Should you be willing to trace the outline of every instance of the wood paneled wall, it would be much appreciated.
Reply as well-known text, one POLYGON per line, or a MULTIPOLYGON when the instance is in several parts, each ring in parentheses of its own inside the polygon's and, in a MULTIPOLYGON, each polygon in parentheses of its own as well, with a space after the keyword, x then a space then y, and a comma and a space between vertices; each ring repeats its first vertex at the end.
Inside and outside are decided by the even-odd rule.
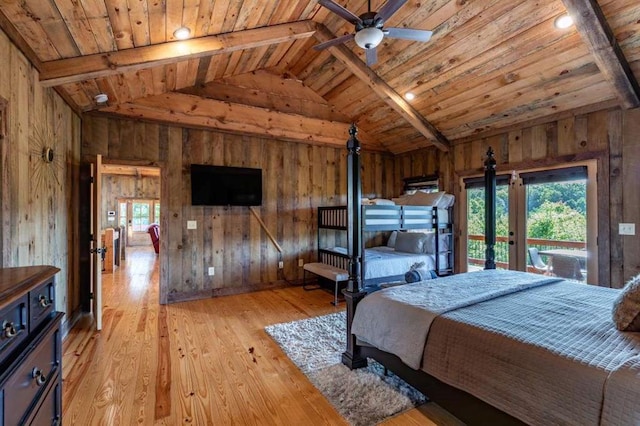
POLYGON ((0 266, 8 267, 50 264, 62 269, 57 275, 57 291, 56 309, 72 315, 79 306, 78 253, 78 233, 76 228, 78 207, 78 175, 80 155, 80 119, 52 89, 44 89, 40 86, 38 72, 0 30, 0 98, 6 100, 7 110, 7 135, 0 139, 0 175, 2 179, 0 186, 0 237, 2 252, 0 266), (49 163, 42 161, 42 150, 46 147, 53 148, 55 153, 53 162, 49 163))
POLYGON ((433 147, 398 155, 395 158, 395 171, 394 178, 396 194, 401 194, 403 190, 403 178, 423 176, 438 174, 440 189, 448 192, 452 192, 452 178, 451 155, 433 147))
MULTIPOLYGON (((324 205, 346 204, 346 149, 168 126, 93 116, 83 118, 83 155, 101 154, 109 161, 161 166, 161 301, 167 302, 259 290, 302 278, 302 268, 298 267, 298 258, 310 263, 316 260, 316 207, 324 205), (191 163, 263 168, 263 205, 254 208, 283 249, 281 256, 247 207, 213 207, 191 206, 189 167, 191 163), (197 220, 197 230, 186 230, 186 220, 197 220), (206 275, 209 266, 215 267, 215 276, 206 275), (284 270, 278 270, 278 260, 284 261, 284 270)), ((363 193, 369 196, 388 197, 395 195, 394 157, 366 151, 363 155, 363 193)))
MULTIPOLYGON (((459 177, 481 172, 484 156, 489 145, 495 150, 498 170, 525 169, 563 164, 589 159, 597 159, 598 175, 598 241, 599 281, 602 285, 620 287, 629 279, 640 272, 640 239, 636 236, 618 236, 618 223, 631 222, 640 225, 640 198, 636 182, 640 181, 640 109, 623 111, 609 110, 571 117, 532 126, 525 127, 483 138, 472 138, 455 142, 450 160, 452 178, 444 188, 460 197, 459 177)), ((423 150, 397 156, 395 161, 396 173, 400 178, 413 175, 424 167, 427 173, 437 170, 437 164, 447 160, 435 150, 423 150)), ((463 212, 456 211, 457 223, 465 219, 463 212)))

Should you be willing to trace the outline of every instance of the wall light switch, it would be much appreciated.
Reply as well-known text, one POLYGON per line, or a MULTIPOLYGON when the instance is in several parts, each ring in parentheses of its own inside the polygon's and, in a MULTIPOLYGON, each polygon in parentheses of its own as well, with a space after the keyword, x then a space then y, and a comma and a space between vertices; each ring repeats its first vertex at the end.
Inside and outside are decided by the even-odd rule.
POLYGON ((215 267, 209 267, 208 270, 208 275, 210 276, 214 276, 215 274, 215 267))
POLYGON ((197 229, 197 221, 193 220, 189 220, 188 222, 187 220, 187 229, 189 230, 193 230, 197 229))
POLYGON ((619 223, 619 235, 635 235, 635 223, 619 223))
POLYGON ((304 265, 304 259, 298 259, 298 265, 299 267, 303 267, 304 265))

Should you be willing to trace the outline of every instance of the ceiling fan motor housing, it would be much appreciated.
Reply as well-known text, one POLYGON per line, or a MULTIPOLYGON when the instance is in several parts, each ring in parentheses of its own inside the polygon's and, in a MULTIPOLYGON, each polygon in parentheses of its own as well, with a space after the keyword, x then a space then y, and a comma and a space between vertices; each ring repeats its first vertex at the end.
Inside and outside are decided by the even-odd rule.
POLYGON ((384 24, 384 20, 375 12, 367 12, 360 15, 360 22, 356 23, 355 28, 356 32, 357 32, 365 28, 375 28, 382 29, 384 24))

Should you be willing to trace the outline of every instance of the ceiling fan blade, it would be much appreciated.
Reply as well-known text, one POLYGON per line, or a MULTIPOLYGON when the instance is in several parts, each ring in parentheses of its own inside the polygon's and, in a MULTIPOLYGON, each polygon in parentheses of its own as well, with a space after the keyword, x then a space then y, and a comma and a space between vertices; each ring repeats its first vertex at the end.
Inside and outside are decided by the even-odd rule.
POLYGON ((384 31, 386 37, 419 41, 425 42, 429 41, 433 33, 433 31, 402 28, 385 28, 384 31))
POLYGON ((377 50, 374 46, 374 48, 365 49, 366 63, 369 67, 377 63, 377 50))
POLYGON ((354 34, 346 34, 348 35, 341 36, 313 46, 314 50, 322 50, 326 48, 340 44, 350 40, 354 38, 354 34))
POLYGON ((384 22, 388 19, 402 6, 408 1, 406 0, 388 0, 381 8, 377 14, 384 22))
POLYGON ((362 22, 360 18, 356 15, 351 12, 340 5, 331 0, 318 0, 318 3, 331 11, 354 25, 358 24, 358 23, 362 22))

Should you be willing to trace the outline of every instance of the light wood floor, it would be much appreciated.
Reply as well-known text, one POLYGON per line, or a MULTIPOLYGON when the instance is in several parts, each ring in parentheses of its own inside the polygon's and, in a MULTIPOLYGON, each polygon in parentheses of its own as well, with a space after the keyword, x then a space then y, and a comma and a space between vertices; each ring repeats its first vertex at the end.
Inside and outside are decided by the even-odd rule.
MULTIPOLYGON (((71 330, 63 345, 63 416, 65 424, 92 425, 166 424, 223 425, 338 425, 347 423, 286 356, 264 331, 266 325, 297 320, 340 310, 331 306, 332 294, 322 291, 305 292, 298 287, 160 306, 158 302, 158 260, 152 249, 137 248, 127 250, 127 260, 112 274, 103 274, 104 326, 101 332, 93 332, 90 319, 85 319, 71 330)), ((385 425, 448 425, 457 422, 435 404, 427 404, 389 420, 385 425)))

